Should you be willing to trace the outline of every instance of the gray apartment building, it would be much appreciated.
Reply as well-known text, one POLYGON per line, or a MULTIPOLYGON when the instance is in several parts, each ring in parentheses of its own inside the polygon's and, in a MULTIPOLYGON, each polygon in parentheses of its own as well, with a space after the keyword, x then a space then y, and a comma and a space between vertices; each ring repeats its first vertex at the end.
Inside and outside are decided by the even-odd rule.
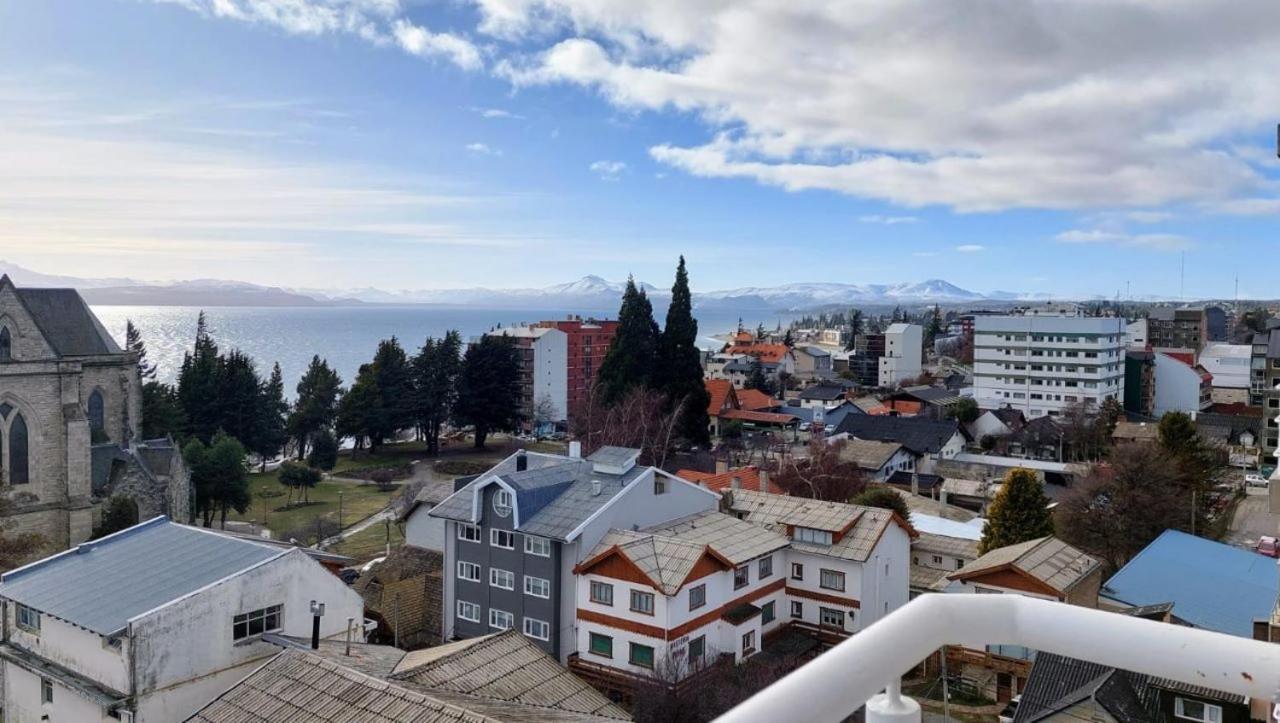
POLYGON ((1262 407, 1264 420, 1262 445, 1265 462, 1272 463, 1279 459, 1280 437, 1280 326, 1253 336, 1252 343, 1250 381, 1250 405, 1262 407))
POLYGON ((609 530, 650 526, 718 507, 719 495, 657 469, 636 464, 640 450, 605 446, 585 459, 578 455, 576 442, 567 456, 518 452, 472 480, 430 510, 430 516, 444 520, 445 574, 442 633, 444 641, 474 637, 505 629, 516 628, 562 662, 576 649, 576 567, 609 530))
POLYGON ((1208 327, 1205 308, 1177 308, 1164 306, 1150 308, 1148 316, 1148 337, 1149 345, 1154 348, 1179 348, 1192 349, 1198 355, 1208 340, 1208 327))

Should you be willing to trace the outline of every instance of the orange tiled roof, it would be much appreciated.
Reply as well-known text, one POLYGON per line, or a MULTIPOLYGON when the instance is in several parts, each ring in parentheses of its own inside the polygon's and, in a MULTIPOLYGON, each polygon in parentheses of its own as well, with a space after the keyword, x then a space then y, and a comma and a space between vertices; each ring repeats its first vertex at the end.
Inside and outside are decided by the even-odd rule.
POLYGON ((785 344, 750 343, 752 344, 735 344, 725 352, 729 354, 745 354, 756 358, 763 362, 777 363, 781 361, 790 350, 785 344))
POLYGON ((731 406, 730 400, 733 399, 733 389, 731 381, 714 379, 705 381, 705 387, 709 395, 708 415, 713 417, 718 416, 727 406, 731 406))
MULTIPOLYGON (((759 468, 753 465, 718 474, 685 469, 677 471, 677 476, 696 484, 701 484, 713 491, 720 492, 731 487, 732 477, 739 477, 742 489, 759 490, 759 468)), ((785 494, 785 491, 772 480, 768 480, 768 492, 775 494, 785 494)))
POLYGON ((737 409, 731 409, 720 412, 719 417, 723 419, 733 419, 750 422, 769 424, 788 424, 796 419, 794 415, 737 409))
POLYGON ((744 410, 755 411, 770 409, 779 406, 780 402, 766 393, 756 389, 743 389, 736 392, 739 408, 744 410))

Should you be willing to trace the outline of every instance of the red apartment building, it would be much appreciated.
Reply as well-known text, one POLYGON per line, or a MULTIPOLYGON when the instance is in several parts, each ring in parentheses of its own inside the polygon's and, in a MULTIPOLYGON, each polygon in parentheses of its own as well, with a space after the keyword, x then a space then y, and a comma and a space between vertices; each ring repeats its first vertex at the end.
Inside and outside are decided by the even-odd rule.
POLYGON ((617 330, 618 322, 614 320, 583 319, 576 316, 566 320, 539 322, 538 326, 558 329, 567 335, 567 397, 568 413, 571 418, 577 409, 587 400, 591 387, 595 381, 596 375, 617 330))

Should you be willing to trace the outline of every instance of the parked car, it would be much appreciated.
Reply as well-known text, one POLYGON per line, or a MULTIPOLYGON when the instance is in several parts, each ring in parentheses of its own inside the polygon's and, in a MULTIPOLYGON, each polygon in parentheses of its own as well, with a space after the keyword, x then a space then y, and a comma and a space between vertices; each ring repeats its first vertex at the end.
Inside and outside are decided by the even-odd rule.
POLYGON ((1265 536, 1260 538, 1255 548, 1258 553, 1274 558, 1280 558, 1280 542, 1275 537, 1265 536))
POLYGON ((1021 694, 1013 697, 1003 710, 999 714, 998 718, 1000 723, 1013 723, 1020 700, 1021 694))
POLYGON ((811 427, 812 426, 810 422, 800 422, 798 429, 802 432, 806 432, 810 431, 811 427))
POLYGON ((1268 487, 1268 480, 1259 474, 1247 474, 1244 479, 1246 485, 1250 487, 1259 487, 1264 488, 1268 487))

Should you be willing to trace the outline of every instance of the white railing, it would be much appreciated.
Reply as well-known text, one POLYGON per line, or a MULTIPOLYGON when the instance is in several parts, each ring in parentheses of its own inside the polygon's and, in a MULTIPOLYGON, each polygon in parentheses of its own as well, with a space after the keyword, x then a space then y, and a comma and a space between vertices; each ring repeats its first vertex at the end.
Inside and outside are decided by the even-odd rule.
POLYGON ((772 723, 778 721, 841 721, 869 701, 867 721, 920 721, 919 705, 899 694, 900 677, 945 644, 979 648, 989 644, 1013 644, 1255 698, 1272 700, 1280 687, 1280 645, 1016 595, 927 594, 918 598, 775 683, 717 719, 717 723, 772 723))

